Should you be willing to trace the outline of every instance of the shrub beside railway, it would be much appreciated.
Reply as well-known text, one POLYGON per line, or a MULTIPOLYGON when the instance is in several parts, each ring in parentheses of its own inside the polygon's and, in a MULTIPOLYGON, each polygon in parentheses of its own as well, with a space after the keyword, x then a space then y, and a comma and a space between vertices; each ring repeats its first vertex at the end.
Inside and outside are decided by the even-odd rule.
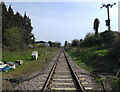
MULTIPOLYGON (((94 34, 92 34, 88 33, 85 38, 84 40, 80 40, 80 42, 78 39, 78 43, 79 45, 75 47, 74 45, 74 47, 72 46, 75 43, 70 43, 72 44, 71 47, 70 45, 68 50, 66 47, 66 51, 67 50, 69 54, 72 58, 80 67, 85 69, 90 72, 105 73, 110 74, 114 76, 117 74, 120 66, 120 37, 119 32, 111 31, 105 31, 101 33, 100 32, 97 38, 94 34)), ((116 89, 120 89, 118 87, 119 84, 120 86, 119 78, 117 78, 113 83, 114 86, 113 87, 114 91, 116 89)))

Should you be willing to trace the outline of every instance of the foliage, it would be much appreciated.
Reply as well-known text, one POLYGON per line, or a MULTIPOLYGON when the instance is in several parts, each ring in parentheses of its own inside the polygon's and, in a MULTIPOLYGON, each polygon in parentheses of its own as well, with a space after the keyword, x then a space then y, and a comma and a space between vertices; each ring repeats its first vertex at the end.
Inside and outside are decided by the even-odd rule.
POLYGON ((31 25, 31 21, 29 17, 28 16, 27 17, 25 12, 24 16, 20 15, 19 11, 18 13, 17 11, 16 14, 14 12, 11 6, 11 4, 8 8, 8 11, 6 7, 6 6, 3 2, 1 3, 2 7, 2 41, 4 46, 8 46, 10 47, 15 45, 15 44, 19 46, 20 45, 22 46, 24 44, 30 44, 34 43, 35 38, 33 34, 32 35, 32 31, 33 27, 31 25), (14 37, 9 37, 12 36, 14 37), (16 38, 15 36, 16 34, 16 38), (13 39, 10 39, 11 38, 13 39), (16 40, 18 41, 15 41, 16 40))
POLYGON ((52 47, 52 42, 50 41, 48 41, 49 46, 52 47))
POLYGON ((60 42, 56 42, 48 41, 49 46, 51 47, 55 47, 60 48, 61 47, 61 43, 60 42))
POLYGON ((61 44, 60 42, 52 42, 52 47, 55 47, 60 48, 61 44))
POLYGON ((95 31, 95 35, 97 38, 98 34, 98 29, 100 22, 98 18, 97 17, 94 21, 93 28, 95 31))
POLYGON ((57 42, 57 47, 60 48, 61 47, 61 43, 59 42, 57 42))
POLYGON ((94 34, 88 33, 85 38, 81 43, 80 46, 91 47, 92 46, 101 45, 102 44, 102 40, 100 36, 96 37, 94 34))
POLYGON ((115 36, 113 31, 104 31, 106 32, 102 32, 100 35, 102 39, 103 43, 109 46, 111 45, 112 47, 112 43, 114 40, 115 36))
POLYGON ((79 44, 79 40, 75 39, 73 40, 72 41, 71 46, 73 47, 77 47, 79 44))
POLYGON ((97 76, 95 80, 97 80, 95 81, 99 83, 97 84, 103 84, 104 79, 99 76, 97 76))
MULTIPOLYGON (((113 51, 112 49, 113 57, 116 59, 117 63, 120 58, 120 37, 118 38, 116 38, 113 43, 113 51)), ((120 61, 119 62, 120 64, 120 61)))
POLYGON ((64 50, 66 51, 70 50, 71 46, 71 44, 67 41, 65 41, 64 46, 64 50))
POLYGON ((80 46, 85 47, 98 46, 99 44, 99 46, 103 45, 107 45, 109 47, 113 47, 113 43, 115 39, 118 35, 118 33, 113 31, 105 31, 101 33, 96 37, 94 34, 88 33, 83 41, 80 42, 80 46))
POLYGON ((6 31, 3 35, 5 39, 4 38, 4 42, 7 46, 12 47, 15 45, 20 45, 21 39, 21 34, 19 33, 19 29, 16 27, 11 27, 13 28, 6 29, 6 31))
POLYGON ((68 44, 67 40, 66 42, 65 40, 64 47, 66 48, 68 44))
POLYGON ((110 51, 106 49, 102 49, 104 50, 99 50, 95 51, 95 55, 96 54, 99 56, 107 56, 110 51))
POLYGON ((73 52, 75 56, 79 57, 80 60, 84 62, 86 62, 86 64, 93 64, 90 62, 94 57, 94 56, 98 55, 99 56, 103 56, 108 55, 109 52, 110 51, 104 48, 100 48, 99 46, 95 46, 97 47, 84 48, 77 50, 74 52, 73 52))
POLYGON ((113 70, 117 68, 115 63, 113 62, 115 61, 113 57, 110 57, 110 51, 108 47, 104 46, 95 46, 93 47, 87 47, 77 48, 75 49, 73 48, 69 51, 68 52, 70 56, 71 56, 73 60, 75 60, 77 64, 81 67, 82 65, 82 68, 87 69, 89 71, 91 71, 92 69, 96 69, 100 68, 98 69, 103 69, 104 66, 104 70, 108 72, 109 72, 115 71, 113 70), (86 65, 83 65, 84 64, 86 65), (112 71, 111 70, 112 68, 112 71))
POLYGON ((97 36, 91 33, 88 33, 85 37, 83 41, 82 39, 78 40, 76 39, 72 40, 71 45, 73 47, 78 47, 78 46, 82 47, 86 47, 99 46, 105 45, 109 47, 113 47, 113 45, 115 38, 117 38, 119 33, 114 31, 105 31, 103 32, 98 34, 97 36))

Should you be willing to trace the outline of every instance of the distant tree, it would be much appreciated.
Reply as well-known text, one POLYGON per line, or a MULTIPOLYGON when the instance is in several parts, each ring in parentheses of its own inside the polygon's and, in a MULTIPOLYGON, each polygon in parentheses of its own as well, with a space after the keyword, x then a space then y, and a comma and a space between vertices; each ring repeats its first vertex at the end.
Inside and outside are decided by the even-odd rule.
POLYGON ((61 47, 61 43, 59 42, 54 42, 48 41, 49 46, 51 47, 60 48, 61 47))
POLYGON ((48 41, 49 46, 52 47, 52 42, 50 41, 48 41))
POLYGON ((98 37, 98 29, 100 22, 98 18, 97 17, 94 21, 93 28, 95 31, 95 36, 98 37))
POLYGON ((71 45, 68 41, 68 50, 70 50, 71 46, 71 45))
POLYGON ((75 39, 73 40, 72 41, 71 46, 73 47, 77 47, 79 44, 79 40, 75 39))
POLYGON ((56 42, 52 42, 52 47, 57 47, 57 46, 56 42))
POLYGON ((80 42, 82 42, 82 39, 80 39, 80 42))
POLYGON ((57 47, 60 48, 61 47, 61 43, 59 42, 57 42, 57 47))
POLYGON ((67 40, 66 42, 65 40, 64 47, 66 48, 68 44, 67 40))
POLYGON ((79 45, 80 46, 83 40, 81 39, 80 38, 79 45))

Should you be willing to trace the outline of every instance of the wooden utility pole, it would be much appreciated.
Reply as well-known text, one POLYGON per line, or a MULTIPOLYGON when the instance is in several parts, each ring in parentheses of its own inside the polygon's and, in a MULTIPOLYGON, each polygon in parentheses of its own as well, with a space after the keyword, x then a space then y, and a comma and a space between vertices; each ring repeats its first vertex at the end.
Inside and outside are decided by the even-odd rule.
POLYGON ((109 7, 111 7, 112 9, 113 5, 116 5, 116 3, 112 3, 114 4, 105 4, 107 5, 103 4, 101 5, 103 6, 99 8, 103 8, 103 7, 107 8, 108 20, 105 20, 106 24, 107 27, 108 25, 108 28, 109 32, 111 27, 110 26, 110 18, 109 11, 109 7))

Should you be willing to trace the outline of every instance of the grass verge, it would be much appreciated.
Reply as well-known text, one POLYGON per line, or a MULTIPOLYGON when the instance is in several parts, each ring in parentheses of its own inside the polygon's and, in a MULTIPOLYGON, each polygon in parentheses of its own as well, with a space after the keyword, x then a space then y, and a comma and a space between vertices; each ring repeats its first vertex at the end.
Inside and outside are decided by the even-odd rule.
POLYGON ((93 46, 95 47, 90 47, 76 48, 77 49, 73 48, 69 51, 68 52, 68 53, 77 64, 82 68, 90 72, 92 71, 107 72, 114 72, 117 67, 115 66, 118 66, 114 63, 114 59, 110 56, 110 52, 109 48, 108 48, 104 46, 93 46))
POLYGON ((44 48, 29 49, 22 51, 13 52, 7 51, 3 51, 3 56, 2 54, 3 58, 3 62, 5 61, 9 61, 14 62, 19 59, 23 60, 24 61, 23 65, 16 66, 16 69, 15 70, 11 69, 7 71, 9 72, 3 72, 2 74, 3 78, 8 78, 21 77, 31 73, 38 70, 38 69, 43 67, 42 65, 47 62, 51 61, 51 60, 55 54, 58 50, 58 49, 46 47, 44 48), (42 54, 44 55, 39 56, 38 60, 31 60, 31 53, 34 51, 36 51, 34 50, 38 51, 39 55, 40 53, 42 54), (52 53, 46 54, 46 51, 47 53, 48 51, 52 53))

